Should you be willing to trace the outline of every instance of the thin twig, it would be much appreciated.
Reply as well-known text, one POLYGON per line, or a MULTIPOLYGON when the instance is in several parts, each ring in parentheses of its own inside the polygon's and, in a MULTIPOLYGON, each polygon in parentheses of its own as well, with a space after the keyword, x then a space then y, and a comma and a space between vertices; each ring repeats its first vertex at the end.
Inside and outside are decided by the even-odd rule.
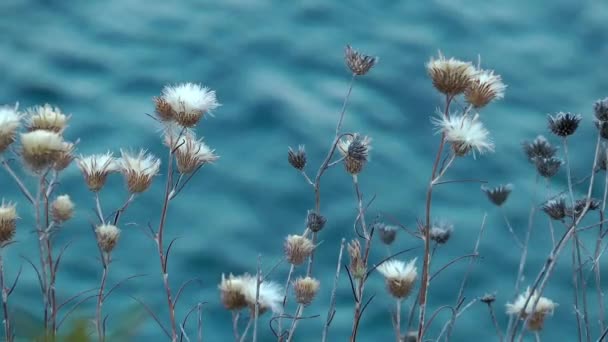
POLYGON ((339 279, 342 260, 343 252, 345 245, 345 238, 342 238, 340 248, 334 281, 330 298, 330 304, 329 309, 327 314, 327 318, 323 328, 322 337, 322 342, 326 342, 328 330, 331 323, 335 314, 336 297, 336 293, 339 279))

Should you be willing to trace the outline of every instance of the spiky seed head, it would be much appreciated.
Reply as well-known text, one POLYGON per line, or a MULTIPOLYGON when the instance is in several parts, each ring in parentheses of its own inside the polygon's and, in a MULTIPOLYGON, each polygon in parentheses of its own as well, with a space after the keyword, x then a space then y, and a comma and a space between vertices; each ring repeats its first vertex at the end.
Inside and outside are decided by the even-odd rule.
POLYGON ((414 283, 417 277, 417 269, 415 265, 416 259, 415 258, 407 263, 399 260, 389 260, 384 262, 377 267, 377 270, 384 276, 389 293, 394 297, 400 299, 407 298, 410 294, 414 286, 414 283))
POLYGON ((395 241, 397 233, 397 227, 390 225, 388 225, 382 222, 375 222, 372 227, 376 231, 377 231, 380 239, 383 244, 387 245, 391 245, 395 241))
POLYGON ((120 229, 114 225, 108 224, 102 224, 97 226, 95 232, 96 230, 97 239, 99 246, 104 252, 109 253, 114 249, 119 239, 120 235, 120 229))
POLYGON ((553 116, 548 114, 548 125, 551 132, 556 135, 562 137, 566 137, 573 134, 576 130, 578 128, 579 124, 582 119, 581 115, 569 113, 560 112, 553 116))
POLYGON ((569 207, 566 208, 566 216, 570 217, 574 216, 577 220, 587 205, 587 201, 589 204, 587 211, 591 211, 598 210, 601 205, 601 201, 597 199, 593 198, 587 199, 588 198, 584 198, 576 200, 573 208, 569 207))
POLYGON ((308 210, 306 220, 306 227, 309 229, 313 232, 318 232, 323 229, 326 223, 326 218, 315 211, 313 210, 308 210))
POLYGON ((149 154, 145 150, 141 149, 137 154, 123 150, 121 150, 121 158, 118 162, 120 172, 124 175, 129 192, 134 194, 143 192, 148 189, 151 184, 153 177, 158 174, 160 167, 160 160, 157 158, 149 154))
POLYGON ((63 148, 59 156, 53 165, 53 169, 56 171, 62 171, 70 165, 74 159, 75 144, 70 142, 63 142, 63 148))
POLYGON ((234 276, 231 274, 227 277, 223 274, 219 285, 220 295, 222 303, 227 310, 233 310, 237 311, 246 308, 248 305, 244 295, 244 289, 246 284, 251 281, 250 275, 234 276))
POLYGON ((41 171, 57 162, 64 152, 66 146, 61 136, 57 133, 45 130, 35 130, 27 133, 21 134, 21 155, 24 162, 32 171, 37 172, 41 171))
POLYGON ((434 222, 431 228, 430 233, 430 239, 438 244, 444 244, 448 242, 450 238, 453 231, 453 224, 446 221, 437 221, 439 222, 434 222))
POLYGON ((338 149, 344 156, 344 164, 347 172, 353 175, 359 174, 369 159, 369 153, 372 148, 370 144, 372 140, 370 137, 362 136, 358 133, 342 138, 338 143, 338 149))
POLYGON ((61 133, 66 128, 69 117, 61 112, 61 111, 58 107, 54 107, 49 104, 45 104, 41 106, 37 106, 27 109, 26 112, 28 116, 27 128, 29 131, 40 130, 45 130, 57 133, 61 133))
POLYGON ((551 145, 547 139, 544 136, 540 135, 531 142, 525 141, 522 145, 525 153, 529 161, 533 163, 539 158, 549 158, 554 157, 557 150, 557 148, 551 145))
POLYGON ((284 246, 284 250, 285 256, 288 262, 293 265, 300 265, 305 262, 310 255, 314 249, 314 245, 311 240, 305 237, 298 235, 288 235, 285 241, 284 246))
POLYGON ((10 242, 11 242, 15 234, 16 228, 16 222, 18 218, 16 208, 16 204, 2 200, 0 207, 0 247, 1 247, 10 242))
POLYGON ((15 140, 17 131, 20 128, 22 115, 18 110, 18 105, 10 106, 4 105, 0 107, 0 153, 4 152, 15 140))
POLYGON ((302 304, 306 306, 310 305, 315 297, 318 291, 320 286, 320 282, 316 279, 306 276, 308 277, 299 277, 293 282, 293 286, 296 298, 297 303, 302 304))
POLYGON ((513 188, 512 184, 507 184, 505 185, 500 185, 493 188, 489 188, 485 186, 482 186, 481 189, 487 196, 490 201, 497 206, 502 206, 506 201, 511 193, 513 188))
POLYGON ((164 87, 161 97, 155 99, 155 106, 158 117, 163 121, 174 121, 180 125, 187 128, 195 126, 206 113, 211 115, 211 111, 219 107, 216 97, 215 91, 209 89, 199 84, 189 83, 184 83, 176 85, 164 87))
POLYGON ((480 120, 478 115, 450 115, 448 118, 439 112, 440 118, 433 118, 432 120, 436 127, 437 131, 443 133, 447 142, 451 143, 454 154, 459 157, 465 156, 472 152, 477 152, 481 154, 494 151, 494 145, 490 138, 489 133, 480 120))
POLYGON ((368 56, 361 53, 355 50, 348 44, 345 49, 345 60, 346 64, 353 74, 358 75, 364 75, 377 63, 378 59, 377 57, 368 56))
POLYGON ((307 159, 305 149, 303 145, 300 145, 297 150, 294 151, 290 146, 288 149, 288 161, 291 166, 298 170, 302 171, 306 165, 307 159))
MULTIPOLYGON (((281 313, 282 309, 283 295, 282 287, 277 283, 270 281, 264 281, 259 284, 259 293, 257 302, 259 309, 259 314, 261 315, 270 310, 275 313, 281 313)), ((251 276, 244 284, 243 290, 243 294, 250 310, 254 311, 256 303, 257 280, 251 276)))
POLYGON ((478 70, 476 74, 472 79, 469 85, 464 92, 466 100, 475 108, 480 108, 485 106, 492 101, 496 99, 502 99, 504 96, 506 85, 503 83, 500 75, 495 75, 493 70, 478 70))
POLYGON ((475 67, 469 62, 464 62, 453 58, 447 59, 440 52, 437 58, 433 57, 427 62, 426 67, 428 73, 433 82, 433 86, 440 92, 449 96, 454 96, 463 93, 469 86, 477 73, 475 67))
POLYGON ((480 301, 488 305, 493 303, 496 299, 496 295, 494 294, 486 294, 480 298, 480 301))
POLYGON ((348 243, 347 248, 349 254, 350 260, 350 271, 353 278, 358 279, 363 279, 367 270, 362 257, 361 246, 358 240, 354 239, 348 243))
POLYGON ((84 177, 86 183, 90 191, 97 192, 103 187, 109 174, 119 171, 119 165, 111 152, 106 152, 108 153, 88 156, 83 156, 81 155, 77 161, 78 166, 84 177))
POLYGON ((565 198, 560 196, 560 197, 547 201, 542 207, 542 209, 551 219, 556 220, 561 220, 565 218, 567 213, 567 209, 566 205, 565 198))
POLYGON ((51 211, 53 219, 56 223, 62 223, 72 218, 73 217, 75 205, 67 194, 65 194, 57 197, 51 204, 51 211))
POLYGON ((536 158, 535 163, 538 174, 545 178, 550 178, 554 176, 559 170, 563 162, 560 158, 552 157, 548 158, 536 158))
POLYGON ((603 139, 608 139, 608 121, 604 121, 594 120, 594 123, 600 135, 603 139))
POLYGON ((523 320, 524 320, 531 315, 527 327, 531 331, 540 331, 544 324, 545 318, 553 313, 558 304, 545 297, 540 297, 539 293, 535 290, 531 295, 529 287, 524 293, 519 295, 513 303, 506 303, 506 313, 509 315, 514 315, 523 320), (533 312, 532 308, 535 302, 538 302, 533 312))
POLYGON ((205 144, 201 138, 197 140, 193 133, 189 133, 183 135, 179 140, 175 151, 177 168, 181 174, 189 174, 195 171, 204 165, 212 163, 218 160, 220 157, 214 154, 215 151, 205 144))
POLYGON ((601 99, 596 101, 594 105, 594 114, 598 121, 608 121, 608 96, 607 98, 601 99))

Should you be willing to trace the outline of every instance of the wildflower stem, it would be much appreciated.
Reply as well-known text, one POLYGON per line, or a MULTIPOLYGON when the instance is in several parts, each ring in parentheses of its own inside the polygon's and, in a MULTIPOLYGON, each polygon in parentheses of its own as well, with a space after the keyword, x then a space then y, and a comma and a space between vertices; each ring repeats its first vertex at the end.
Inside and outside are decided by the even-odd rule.
POLYGON ((400 298, 396 299, 396 305, 395 324, 396 342, 401 342, 401 308, 402 300, 403 299, 400 298))
POLYGON ((102 253, 102 269, 103 267, 102 274, 98 295, 96 311, 96 324, 98 336, 100 342, 105 342, 105 334, 103 320, 102 310, 104 299, 104 292, 108 271, 109 273, 109 262, 108 258, 105 253, 102 253))
MULTIPOLYGON (((593 266, 595 275, 595 279, 596 291, 598 296, 599 312, 598 318, 600 330, 602 331, 605 329, 604 296, 601 285, 601 274, 599 261, 602 248, 603 230, 603 224, 606 206, 606 202, 608 195, 608 171, 605 173, 603 198, 602 203, 602 207, 599 213, 600 217, 600 222, 594 255, 594 261, 593 266)), ((606 151, 602 152, 606 154, 606 151)))
MULTIPOLYGON (((288 293, 289 291, 289 287, 292 275, 295 268, 295 265, 291 264, 288 274, 285 286, 284 293, 284 297, 282 303, 282 313, 283 311, 284 313, 287 300, 288 293)), ((282 341, 282 319, 283 315, 279 315, 278 320, 278 342, 282 341)))
POLYGON ((240 316, 240 312, 235 310, 232 310, 232 320, 233 334, 235 342, 238 342, 239 340, 238 324, 240 316))
POLYGON ((6 160, 2 159, 2 161, 1 162, 5 169, 9 174, 15 181, 23 194, 29 202, 33 205, 34 205, 35 200, 34 198, 26 187, 21 180, 12 169, 6 160))
POLYGON ((497 336, 499 337, 499 341, 502 342, 504 339, 504 337, 501 330, 494 311, 491 302, 489 302, 487 303, 492 322, 496 330, 497 336))
POLYGON ((342 238, 340 248, 338 259, 336 272, 333 286, 330 298, 330 304, 328 312, 326 321, 323 329, 322 338, 321 342, 326 342, 328 330, 331 323, 335 314, 336 297, 336 293, 341 269, 343 252, 345 244, 345 238, 342 238))
MULTIPOLYGON (((429 184, 427 189, 425 211, 425 226, 423 227, 424 241, 424 255, 419 302, 420 307, 418 333, 417 341, 423 341, 423 333, 425 329, 425 314, 426 308, 429 283, 430 261, 431 246, 430 245, 431 208, 433 185, 445 143, 445 133, 442 133, 438 149, 433 166, 429 184)), ((454 96, 446 95, 446 102, 444 114, 445 118, 449 116, 449 107, 454 96)))
POLYGON ((255 307, 254 308, 254 324, 253 337, 252 341, 255 342, 257 341, 257 336, 258 322, 260 311, 260 305, 259 301, 260 295, 260 287, 263 280, 262 276, 261 261, 261 254, 258 254, 257 261, 256 285, 255 307))
POLYGON ((338 136, 340 132, 347 105, 348 102, 351 94, 356 76, 357 75, 353 73, 351 78, 349 84, 346 96, 345 96, 340 114, 340 117, 338 123, 336 127, 336 136, 338 136))
POLYGON ((0 284, 2 300, 2 305, 4 317, 3 324, 4 322, 5 341, 12 342, 13 340, 12 328, 11 323, 8 306, 8 297, 9 295, 8 290, 10 290, 6 287, 5 280, 4 265, 3 254, 4 248, 0 246, 0 284))
POLYGON ((105 224, 105 218, 102 209, 100 201, 99 192, 96 191, 95 194, 95 199, 97 214, 101 224, 105 224))
POLYGON ((45 337, 48 332, 49 314, 49 296, 48 285, 49 279, 47 276, 47 267, 45 259, 46 252, 45 249, 46 229, 43 229, 42 224, 40 205, 42 195, 44 191, 45 182, 43 174, 39 178, 38 188, 35 201, 33 203, 35 214, 36 229, 38 236, 39 254, 42 283, 41 281, 44 307, 44 323, 45 337))
POLYGON ((239 342, 244 342, 249 330, 250 329, 253 322, 255 313, 252 310, 251 314, 246 326, 243 331, 243 332, 239 340, 239 342))
POLYGON ((296 328, 298 322, 302 313, 303 305, 299 303, 296 309, 295 314, 293 318, 291 327, 289 332, 288 337, 286 342, 291 342, 296 328))
POLYGON ((515 232, 510 222, 503 206, 499 206, 500 210, 503 217, 510 233, 513 237, 516 243, 520 249, 523 249, 523 244, 515 232))

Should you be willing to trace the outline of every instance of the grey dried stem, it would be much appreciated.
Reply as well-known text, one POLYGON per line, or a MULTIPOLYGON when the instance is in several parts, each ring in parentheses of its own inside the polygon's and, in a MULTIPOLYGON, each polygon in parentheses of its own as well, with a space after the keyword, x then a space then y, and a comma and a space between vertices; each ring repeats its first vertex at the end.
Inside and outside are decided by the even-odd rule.
POLYGON ((342 238, 339 253, 337 265, 336 272, 334 279, 334 283, 332 289, 330 297, 330 303, 327 316, 326 321, 323 328, 322 337, 322 342, 326 342, 327 339, 327 335, 330 325, 333 320, 335 314, 336 298, 336 294, 340 273, 342 266, 342 258, 345 245, 346 241, 345 238, 342 238))
POLYGON ((3 323, 4 323, 5 341, 10 342, 14 341, 13 336, 12 321, 10 315, 10 311, 8 307, 8 298, 10 294, 9 291, 10 290, 6 285, 5 279, 4 264, 4 259, 3 254, 4 250, 4 246, 0 246, 0 286, 2 301, 2 305, 4 318, 3 323))

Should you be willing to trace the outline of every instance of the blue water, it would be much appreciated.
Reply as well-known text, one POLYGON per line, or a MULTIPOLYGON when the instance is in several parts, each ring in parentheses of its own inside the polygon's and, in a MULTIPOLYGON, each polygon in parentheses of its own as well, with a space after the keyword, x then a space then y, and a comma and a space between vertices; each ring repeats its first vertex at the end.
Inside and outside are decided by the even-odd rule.
MULTIPOLYGON (((166 159, 156 123, 144 114, 153 112, 152 98, 167 84, 188 81, 199 82, 217 91, 221 107, 197 129, 222 158, 215 165, 204 167, 169 209, 167 237, 178 237, 168 267, 173 288, 190 278, 200 278, 203 285, 186 289, 176 312, 180 321, 191 306, 204 300, 203 331, 206 341, 231 340, 231 315, 220 306, 217 287, 222 273, 255 272, 257 255, 261 252, 264 268, 270 268, 281 256, 284 236, 303 231, 305 214, 315 199, 305 180, 286 163, 287 146, 306 145, 311 173, 322 162, 330 143, 349 78, 342 56, 346 44, 381 58, 374 70, 356 81, 343 128, 373 137, 372 161, 359 177, 366 199, 376 195, 368 218, 384 212, 412 229, 423 215, 425 190, 438 141, 429 118, 442 102, 425 74, 424 63, 439 50, 447 55, 474 61, 501 74, 508 87, 505 99, 490 106, 481 113, 497 147, 495 154, 457 160, 447 177, 453 179, 475 177, 496 184, 510 182, 516 187, 506 206, 506 213, 518 234, 523 237, 534 187, 534 172, 521 153, 521 141, 546 132, 545 114, 568 110, 585 115, 580 129, 570 142, 572 170, 575 179, 590 173, 595 136, 591 113, 594 100, 608 95, 606 71, 608 3, 594 0, 537 2, 523 1, 299 1, 103 1, 53 1, 1 0, 0 5, 0 103, 20 103, 21 108, 48 102, 73 115, 65 138, 79 140, 78 151, 84 154, 143 147, 166 159)), ((500 211, 490 205, 475 183, 441 185, 434 196, 433 216, 451 221, 456 227, 451 241, 436 252, 435 268, 472 251, 485 212, 487 227, 480 246, 481 259, 476 264, 465 293, 468 300, 495 291, 498 320, 505 329, 504 304, 512 298, 519 253, 506 228, 500 211)), ((104 303, 110 332, 124 325, 135 330, 134 340, 163 340, 162 332, 128 295, 142 299, 167 324, 169 319, 154 244, 139 228, 158 222, 164 178, 162 174, 149 191, 137 199, 124 216, 123 234, 114 255, 109 281, 113 284, 133 274, 147 274, 122 286, 104 303)), ((314 274, 321 280, 322 292, 304 314, 322 316, 300 322, 296 341, 318 341, 326 313, 341 237, 352 238, 356 203, 350 177, 338 166, 323 176, 321 207, 329 222, 321 234, 314 274)), ((61 192, 70 193, 78 208, 77 216, 56 235, 56 248, 72 240, 59 270, 57 294, 62 299, 98 285, 100 270, 91 227, 94 203, 74 165, 61 176, 61 192)), ((5 172, 0 178, 0 197, 19 202, 20 224, 16 243, 4 251, 8 278, 13 278, 22 264, 25 268, 10 303, 18 320, 17 335, 31 332, 42 312, 35 274, 20 256, 38 259, 31 210, 5 172)), ((540 336, 545 340, 576 340, 571 287, 570 250, 566 250, 545 294, 561 304, 540 336)), ((372 276, 365 293, 377 295, 361 321, 360 341, 393 339, 390 315, 393 305, 379 275, 372 276)), ((457 320, 453 341, 488 341, 497 339, 484 304, 475 304, 457 320)), ((430 292, 430 310, 454 302, 467 262, 455 265, 434 280, 430 292)), ((330 331, 330 341, 346 341, 351 329, 353 301, 347 277, 340 277, 337 312, 330 331)), ((551 249, 546 217, 536 216, 525 283, 531 283, 551 249)), ((102 193, 102 203, 108 212, 127 199, 121 178, 114 175, 102 193)), ((598 338, 596 294, 592 285, 589 294, 593 337, 598 338)), ((394 250, 421 245, 419 241, 401 233, 394 250)), ((89 300, 72 317, 91 318, 95 307, 89 300)), ((436 336, 448 316, 445 311, 433 322, 429 336, 436 336)), ((566 177, 563 171, 551 182, 551 191, 564 190, 566 177)), ((260 341, 272 340, 266 316, 260 325, 260 341)), ((289 267, 282 265, 270 278, 283 283, 289 267)), ((371 260, 378 261, 387 255, 384 247, 375 244, 371 260)), ((586 234, 587 247, 592 248, 593 231, 586 234)), ((539 199, 546 194, 545 183, 539 184, 539 199)), ((420 257, 420 249, 404 258, 420 257)), ((604 257, 600 270, 608 273, 604 257)), ((407 313, 412 297, 403 306, 407 313)))

